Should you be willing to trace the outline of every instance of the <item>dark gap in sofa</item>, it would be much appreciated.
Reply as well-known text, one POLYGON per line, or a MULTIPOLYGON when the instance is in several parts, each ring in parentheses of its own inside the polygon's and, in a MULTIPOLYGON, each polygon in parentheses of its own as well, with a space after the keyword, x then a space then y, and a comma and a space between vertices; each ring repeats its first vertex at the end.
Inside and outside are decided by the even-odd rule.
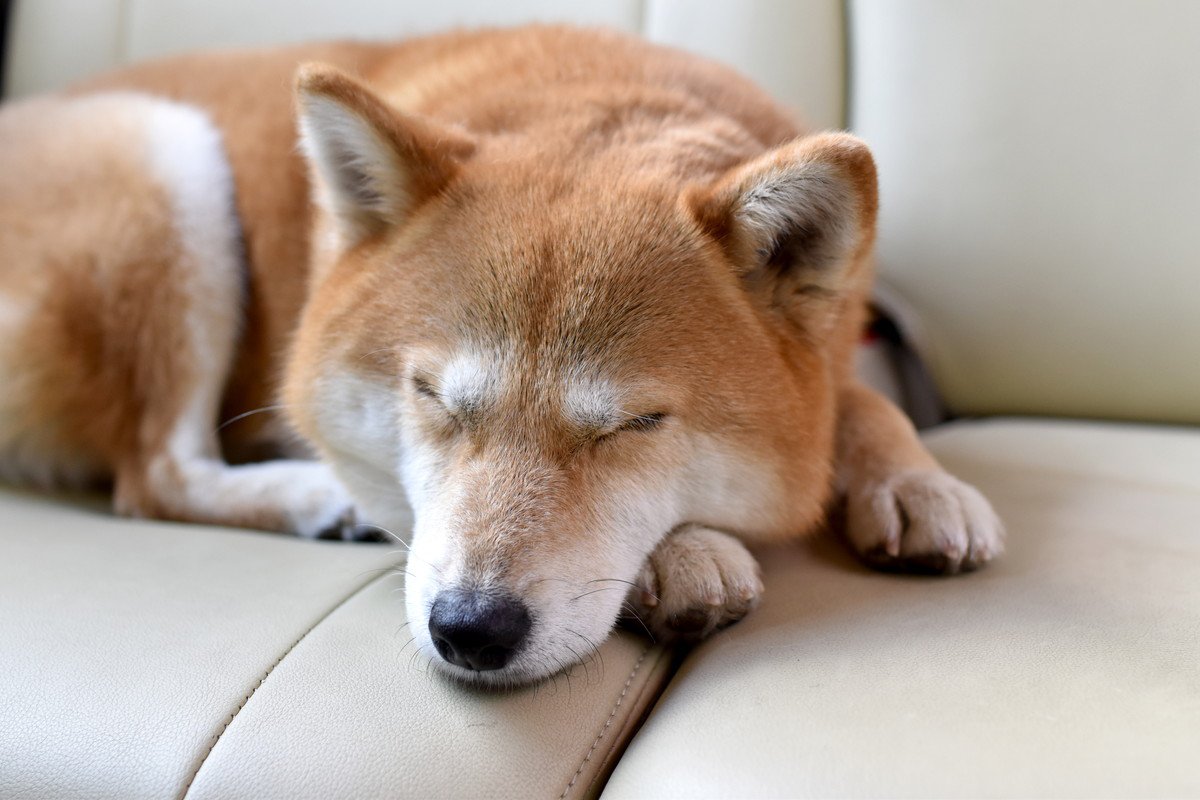
POLYGON ((11 0, 0 0, 0 101, 2 101, 4 96, 6 55, 8 42, 7 39, 8 23, 13 4, 11 0))

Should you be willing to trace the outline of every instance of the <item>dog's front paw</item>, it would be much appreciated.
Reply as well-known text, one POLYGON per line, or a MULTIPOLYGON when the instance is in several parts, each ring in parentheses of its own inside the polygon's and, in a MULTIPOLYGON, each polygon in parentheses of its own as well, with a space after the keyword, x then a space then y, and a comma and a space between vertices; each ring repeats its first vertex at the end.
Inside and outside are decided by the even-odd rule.
POLYGON ((1004 528, 990 504, 976 489, 941 470, 919 470, 897 473, 884 480, 850 488, 847 498, 846 533, 850 543, 868 564, 883 570, 947 574, 978 568, 1003 552, 1004 528))
POLYGON ((738 621, 757 605, 763 591, 758 564, 741 542, 727 534, 699 526, 690 526, 669 534, 647 560, 628 599, 637 617, 658 641, 698 640, 721 628, 738 621))

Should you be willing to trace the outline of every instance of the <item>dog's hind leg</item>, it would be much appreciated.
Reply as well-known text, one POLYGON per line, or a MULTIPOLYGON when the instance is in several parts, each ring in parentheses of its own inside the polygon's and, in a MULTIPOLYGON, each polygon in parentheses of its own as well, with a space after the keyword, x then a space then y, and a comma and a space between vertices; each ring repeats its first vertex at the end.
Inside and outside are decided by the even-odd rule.
POLYGON ((127 514, 291 532, 306 536, 349 536, 353 531, 353 507, 346 492, 325 464, 285 459, 231 467, 222 459, 217 434, 219 406, 235 353, 244 298, 239 232, 233 205, 233 186, 218 134, 198 112, 181 106, 157 103, 145 119, 149 169, 165 191, 177 241, 177 257, 163 267, 153 291, 134 290, 154 306, 153 317, 137 337, 128 332, 135 403, 142 411, 136 442, 115 465, 115 502, 118 510, 127 514))
POLYGON ((245 290, 232 180, 218 132, 198 110, 141 95, 120 93, 69 99, 44 99, 5 109, 0 129, 8 156, 0 185, 0 219, 15 222, 5 227, 6 297, 22 299, 22 313, 9 325, 15 340, 5 343, 3 407, 0 456, 15 477, 32 476, 44 484, 61 484, 76 464, 89 464, 89 475, 112 477, 116 510, 130 515, 288 531, 311 536, 348 531, 352 506, 343 488, 324 465, 296 460, 231 467, 222 460, 216 431, 218 410, 237 347, 245 290))
POLYGON ((47 98, 12 104, 0 113, 0 334, 0 476, 49 487, 112 479, 117 510, 130 515, 288 531, 310 536, 348 531, 353 508, 343 488, 324 465, 296 460, 231 467, 222 460, 216 429, 218 410, 237 347, 245 291, 232 180, 218 132, 198 110, 142 95, 116 93, 69 99, 47 98))

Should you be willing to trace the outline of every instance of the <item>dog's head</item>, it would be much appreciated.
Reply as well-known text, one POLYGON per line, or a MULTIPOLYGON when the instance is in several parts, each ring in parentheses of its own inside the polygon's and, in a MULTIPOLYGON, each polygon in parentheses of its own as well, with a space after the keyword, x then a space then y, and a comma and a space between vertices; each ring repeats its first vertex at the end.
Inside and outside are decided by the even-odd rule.
POLYGON ((681 524, 696 523, 760 538, 795 534, 819 522, 830 490, 835 383, 847 360, 861 301, 875 208, 874 168, 864 145, 844 134, 801 139, 696 183, 658 163, 644 144, 600 141, 584 154, 514 133, 463 131, 397 111, 362 85, 327 68, 308 67, 299 78, 300 126, 318 207, 312 294, 299 328, 288 375, 287 398, 295 424, 336 468, 370 519, 388 527, 414 520, 406 597, 412 632, 434 662, 458 677, 493 684, 526 682, 556 672, 604 637, 620 614, 628 584, 663 536, 681 524))

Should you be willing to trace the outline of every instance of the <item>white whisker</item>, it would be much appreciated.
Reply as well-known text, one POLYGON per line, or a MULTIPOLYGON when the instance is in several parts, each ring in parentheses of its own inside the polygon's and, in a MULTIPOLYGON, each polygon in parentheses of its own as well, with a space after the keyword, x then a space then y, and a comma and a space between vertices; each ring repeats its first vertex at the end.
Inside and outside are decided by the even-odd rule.
POLYGON ((228 426, 248 417, 262 413, 277 411, 288 407, 288 404, 275 404, 277 405, 266 406, 239 414, 221 423, 214 431, 218 433, 228 426))

